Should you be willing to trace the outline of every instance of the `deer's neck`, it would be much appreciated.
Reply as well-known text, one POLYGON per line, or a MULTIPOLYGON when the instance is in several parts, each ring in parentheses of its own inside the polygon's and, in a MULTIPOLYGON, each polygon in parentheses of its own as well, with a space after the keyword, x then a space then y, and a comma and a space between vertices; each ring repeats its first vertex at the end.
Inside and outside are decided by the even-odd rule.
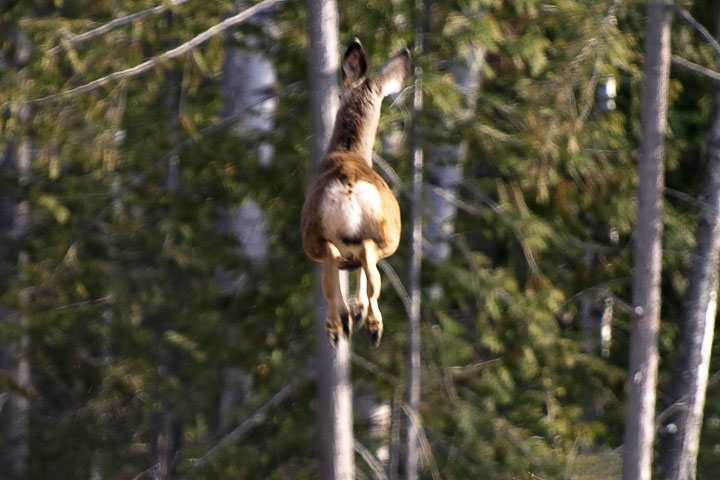
POLYGON ((349 98, 344 99, 337 114, 333 132, 328 147, 327 154, 339 152, 350 152, 358 154, 372 167, 372 152, 379 121, 382 98, 375 91, 374 85, 367 81, 367 87, 363 86, 361 92, 352 94, 349 98))

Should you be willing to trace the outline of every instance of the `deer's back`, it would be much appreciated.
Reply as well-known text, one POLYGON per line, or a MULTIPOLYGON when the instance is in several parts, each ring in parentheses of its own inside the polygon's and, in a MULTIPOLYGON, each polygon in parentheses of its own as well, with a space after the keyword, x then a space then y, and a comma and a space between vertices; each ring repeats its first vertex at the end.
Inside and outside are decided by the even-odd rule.
POLYGON ((330 241, 335 244, 343 256, 345 269, 359 266, 358 254, 364 240, 371 239, 376 243, 381 259, 395 252, 399 243, 401 222, 399 207, 395 198, 385 181, 372 169, 360 155, 347 152, 329 154, 325 157, 319 166, 316 179, 310 189, 303 209, 302 222, 303 248, 308 256, 317 261, 322 261, 325 255, 325 241, 330 241))

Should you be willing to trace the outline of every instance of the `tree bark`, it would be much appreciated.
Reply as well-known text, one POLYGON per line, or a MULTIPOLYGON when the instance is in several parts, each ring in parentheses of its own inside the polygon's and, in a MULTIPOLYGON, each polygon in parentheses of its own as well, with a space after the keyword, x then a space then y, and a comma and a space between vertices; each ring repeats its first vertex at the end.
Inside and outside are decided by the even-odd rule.
POLYGON ((648 13, 643 86, 641 101, 641 119, 642 129, 638 165, 638 195, 637 222, 634 241, 633 313, 630 343, 630 360, 628 372, 629 388, 626 411, 622 476, 623 480, 650 480, 653 442, 658 360, 657 343, 660 315, 661 236, 662 230, 661 213, 662 189, 664 181, 664 137, 666 124, 668 79, 670 60, 670 32, 671 16, 665 2, 653 0, 648 4, 648 13))
MULTIPOLYGON (((317 363, 318 395, 319 458, 321 479, 330 480, 350 480, 354 478, 353 427, 352 422, 352 390, 350 380, 350 350, 348 341, 341 335, 334 353, 327 340, 325 329, 326 306, 320 282, 321 271, 319 266, 316 270, 315 295, 316 311, 315 326, 317 347, 316 358, 317 363)), ((338 33, 338 14, 335 0, 306 0, 310 41, 309 64, 311 125, 312 129, 311 153, 314 165, 318 164, 323 156, 332 131, 339 102, 337 77, 339 68, 338 33)), ((347 277, 345 277, 343 294, 346 294, 347 277)))
MULTIPOLYGON (((455 130, 458 125, 471 119, 475 115, 478 90, 480 86, 480 73, 485 57, 485 49, 469 44, 464 49, 467 53, 462 57, 454 60, 451 70, 456 90, 463 99, 463 105, 459 110, 443 117, 442 121, 445 131, 455 130)), ((444 196, 438 194, 432 189, 428 189, 425 194, 427 201, 427 225, 424 232, 427 243, 425 253, 428 260, 437 265, 447 260, 451 250, 448 239, 454 234, 454 223, 458 207, 444 196)), ((428 182, 432 185, 448 191, 452 195, 456 194, 458 183, 462 180, 463 168, 468 152, 468 141, 462 140, 455 143, 448 142, 428 147, 429 176, 428 182)), ((463 13, 470 17, 482 15, 476 8, 463 13)))
MULTIPOLYGON (((182 437, 182 421, 175 411, 169 395, 160 385, 160 380, 170 374, 173 368, 172 354, 159 345, 157 362, 155 375, 157 380, 156 399, 158 405, 155 415, 151 455, 154 466, 153 475, 155 480, 172 480, 182 437)), ((176 144, 179 140, 178 126, 180 121, 182 72, 177 67, 166 71, 166 92, 165 102, 168 114, 168 127, 171 143, 176 144)), ((180 155, 176 153, 169 158, 165 178, 165 187, 170 195, 176 194, 180 186, 180 155)), ((165 245, 173 244, 172 233, 167 233, 165 239, 165 245)), ((158 332, 158 339, 163 337, 165 330, 165 326, 161 326, 158 332)), ((168 23, 174 22, 171 12, 168 16, 168 23)), ((168 270, 164 273, 170 278, 173 273, 168 270)))
MULTIPOLYGON (((235 44, 233 37, 234 32, 230 31, 226 38, 226 45, 224 50, 222 92, 223 106, 222 118, 240 115, 232 131, 244 135, 264 136, 274 129, 274 116, 277 105, 277 98, 268 98, 268 94, 276 87, 276 73, 273 63, 262 51, 262 39, 257 35, 248 35, 243 39, 248 48, 243 48, 235 44)), ((272 10, 266 10, 252 17, 248 22, 261 28, 263 32, 273 36, 272 10)), ((261 140, 257 145, 257 159, 260 164, 266 166, 270 164, 274 155, 273 145, 261 140)), ((235 1, 237 13, 248 8, 247 1, 235 1)))
MULTIPOLYGON (((683 303, 683 310, 677 344, 678 348, 672 369, 669 397, 669 415, 663 422, 663 432, 659 460, 664 478, 670 480, 695 480, 696 468, 705 399, 707 387, 717 305, 718 273, 718 262, 720 246, 720 87, 714 86, 714 106, 710 123, 707 153, 707 174, 701 195, 695 246, 689 284, 683 303)), ((720 31, 720 13, 716 19, 717 31, 720 31)))
MULTIPOLYGON (((8 441, 7 447, 0 455, 0 473, 11 472, 16 478, 22 478, 26 473, 29 454, 30 418, 30 401, 28 394, 32 389, 30 353, 29 319, 20 312, 7 310, 0 306, 0 321, 18 324, 19 335, 0 352, 0 367, 7 369, 19 392, 8 393, 3 399, 2 409, 0 409, 0 439, 8 441)), ((22 241, 28 234, 30 223, 30 201, 26 198, 6 194, 0 201, 0 262, 17 262, 15 273, 20 272, 28 260, 27 252, 7 248, 11 244, 22 245, 22 241)), ((31 139, 25 135, 16 142, 8 141, 5 146, 3 156, 0 160, 0 168, 14 170, 19 186, 26 187, 30 184, 31 166, 33 158, 33 148, 31 139)), ((6 55, 0 52, 0 75, 6 67, 11 66, 18 68, 22 77, 27 76, 23 68, 29 59, 34 47, 30 40, 21 32, 9 25, 3 25, 4 29, 1 39, 13 47, 5 51, 14 51, 14 55, 6 55)), ((31 113, 29 107, 22 107, 18 114, 20 122, 29 122, 31 113)), ((29 300, 26 294, 19 299, 22 307, 27 307, 29 300)))
MULTIPOLYGON (((420 283, 422 252, 422 193, 423 171, 423 152, 419 140, 418 125, 423 106, 422 87, 422 69, 416 64, 414 75, 413 111, 410 141, 410 154, 412 161, 411 226, 411 246, 408 277, 408 284, 410 300, 410 308, 408 317, 408 379, 407 404, 408 418, 406 435, 405 479, 414 480, 418 478, 419 450, 418 426, 420 421, 417 411, 420 395, 420 327, 421 301, 420 283)), ((421 56, 423 51, 425 8, 423 0, 415 0, 416 34, 414 51, 416 62, 421 56)))

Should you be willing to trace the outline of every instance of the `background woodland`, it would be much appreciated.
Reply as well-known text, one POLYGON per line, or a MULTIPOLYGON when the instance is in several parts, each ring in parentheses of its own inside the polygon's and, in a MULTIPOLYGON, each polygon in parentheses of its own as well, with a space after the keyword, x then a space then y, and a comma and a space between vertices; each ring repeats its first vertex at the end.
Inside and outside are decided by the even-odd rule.
MULTIPOLYGON (((250 2, 223 0, 0 0, 0 477, 12 479, 318 478, 319 458, 316 370, 314 264, 301 253, 299 223, 305 188, 312 170, 307 11, 300 0, 281 1, 171 59, 157 57, 250 7, 250 2), (156 57, 144 74, 116 74, 156 57), (111 74, 97 89, 70 90, 111 74)), ((413 59, 422 72, 423 109, 413 109, 413 83, 384 106, 376 147, 376 167, 394 189, 408 222, 413 201, 410 150, 415 145, 425 153, 422 195, 414 198, 423 220, 420 332, 420 477, 438 479, 608 479, 620 476, 632 310, 633 245, 636 217, 646 3, 615 0, 468 0, 456 1, 338 0, 340 45, 359 37, 376 69, 393 53, 424 36, 422 54, 413 59)), ((677 58, 670 71, 665 159, 657 426, 658 446, 675 427, 667 421, 677 400, 673 376, 705 182, 719 125, 711 124, 717 81, 681 64, 682 60, 716 71, 716 50, 689 22, 673 21, 670 47, 677 58)), ((384 337, 377 350, 360 333, 353 338, 352 371, 356 478, 398 478, 402 474, 408 345, 406 280, 411 249, 408 223, 399 251, 382 266, 384 337)), ((714 345, 697 466, 697 479, 714 479, 720 467, 720 347, 714 345)), ((718 14, 714 1, 677 2, 717 38, 718 14)))

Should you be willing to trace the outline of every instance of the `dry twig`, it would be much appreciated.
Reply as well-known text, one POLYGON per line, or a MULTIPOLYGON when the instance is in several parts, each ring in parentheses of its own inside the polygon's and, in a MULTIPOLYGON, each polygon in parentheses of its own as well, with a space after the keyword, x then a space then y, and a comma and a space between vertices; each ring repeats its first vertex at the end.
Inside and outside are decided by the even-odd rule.
POLYGON ((159 55, 155 56, 136 66, 110 74, 80 86, 55 94, 23 102, 25 104, 40 105, 82 93, 86 93, 97 89, 112 82, 137 76, 169 60, 179 57, 197 47, 212 37, 227 29, 243 22, 259 12, 266 10, 281 3, 286 0, 265 0, 209 28, 192 39, 178 46, 159 55))

